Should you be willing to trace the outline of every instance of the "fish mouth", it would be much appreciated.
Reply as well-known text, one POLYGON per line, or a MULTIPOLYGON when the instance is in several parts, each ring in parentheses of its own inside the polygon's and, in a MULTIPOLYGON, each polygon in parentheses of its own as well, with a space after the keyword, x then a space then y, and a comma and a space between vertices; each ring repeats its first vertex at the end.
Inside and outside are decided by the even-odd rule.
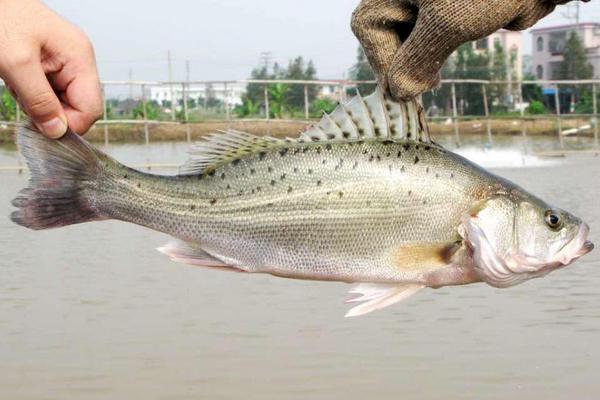
POLYGON ((560 252, 558 261, 564 266, 569 264, 573 261, 591 252, 594 248, 594 244, 588 239, 589 227, 586 223, 582 223, 574 239, 565 246, 560 252))
POLYGON ((593 250, 595 246, 594 245, 591 241, 587 240, 586 240, 583 245, 578 252, 577 252, 575 257, 578 258, 583 256, 587 254, 593 250))

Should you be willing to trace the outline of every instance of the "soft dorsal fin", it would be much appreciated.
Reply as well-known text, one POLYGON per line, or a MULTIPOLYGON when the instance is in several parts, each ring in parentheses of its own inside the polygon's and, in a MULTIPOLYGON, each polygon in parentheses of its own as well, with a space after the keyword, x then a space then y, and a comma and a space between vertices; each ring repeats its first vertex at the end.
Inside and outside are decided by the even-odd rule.
POLYGON ((374 93, 364 98, 359 95, 353 97, 349 102, 339 105, 329 114, 324 114, 320 122, 301 133, 299 139, 279 139, 267 136, 259 136, 234 130, 208 135, 192 147, 190 160, 180 168, 180 175, 191 175, 205 172, 209 168, 214 168, 249 154, 283 146, 287 143, 302 142, 337 142, 363 140, 413 140, 427 143, 431 143, 423 108, 417 100, 406 102, 396 102, 387 97, 378 87, 374 93))
POLYGON ((208 167, 213 168, 219 165, 227 163, 240 158, 247 154, 265 150, 285 143, 284 140, 275 138, 268 136, 257 136, 249 133, 232 130, 211 134, 205 137, 200 141, 192 146, 190 153, 190 158, 179 170, 179 175, 191 175, 205 172, 208 167))

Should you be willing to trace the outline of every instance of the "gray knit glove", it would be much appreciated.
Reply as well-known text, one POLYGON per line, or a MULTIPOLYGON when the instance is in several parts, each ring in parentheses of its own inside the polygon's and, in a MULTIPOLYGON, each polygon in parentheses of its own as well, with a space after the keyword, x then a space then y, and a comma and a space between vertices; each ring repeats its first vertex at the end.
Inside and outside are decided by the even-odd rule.
POLYGON ((485 37, 502 28, 513 30, 522 30, 528 28, 553 11, 557 4, 564 4, 571 0, 362 0, 352 16, 352 29, 363 47, 370 63, 378 77, 379 84, 397 99, 409 99, 439 85, 440 71, 447 57, 463 43, 485 37))

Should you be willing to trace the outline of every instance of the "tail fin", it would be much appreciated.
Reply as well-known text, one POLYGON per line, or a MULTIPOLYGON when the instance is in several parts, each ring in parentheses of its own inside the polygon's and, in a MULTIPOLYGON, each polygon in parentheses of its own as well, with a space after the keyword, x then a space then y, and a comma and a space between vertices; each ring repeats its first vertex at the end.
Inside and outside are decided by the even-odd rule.
POLYGON ((12 221, 19 225, 35 230, 50 229, 95 220, 102 219, 84 193, 85 189, 91 189, 101 168, 98 158, 103 156, 76 134, 70 131, 60 140, 48 139, 31 127, 21 127, 17 135, 17 144, 28 165, 30 173, 29 187, 21 191, 11 204, 19 209, 11 214, 12 221))

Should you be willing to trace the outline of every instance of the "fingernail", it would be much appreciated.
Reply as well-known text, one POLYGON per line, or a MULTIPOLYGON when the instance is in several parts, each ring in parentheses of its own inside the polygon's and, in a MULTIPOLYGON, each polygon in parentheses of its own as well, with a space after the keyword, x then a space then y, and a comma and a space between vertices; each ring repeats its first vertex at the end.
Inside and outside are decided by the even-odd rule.
POLYGON ((61 137, 66 133, 67 129, 67 125, 65 121, 59 117, 57 117, 51 120, 40 124, 40 128, 45 135, 53 139, 57 139, 61 137))

